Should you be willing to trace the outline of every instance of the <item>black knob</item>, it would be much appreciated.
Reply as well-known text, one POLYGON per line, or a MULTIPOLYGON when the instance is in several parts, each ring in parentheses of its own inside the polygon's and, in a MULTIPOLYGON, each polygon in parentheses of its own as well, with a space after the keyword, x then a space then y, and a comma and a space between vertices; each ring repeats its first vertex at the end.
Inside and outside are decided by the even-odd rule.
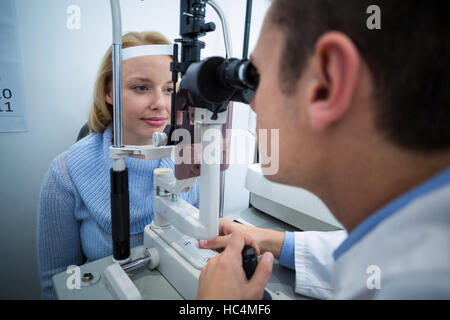
POLYGON ((247 279, 250 280, 256 268, 257 264, 257 260, 256 251, 253 247, 247 246, 243 248, 242 254, 243 266, 247 279))
MULTIPOLYGON (((257 265, 257 260, 256 251, 253 247, 247 246, 245 246, 242 252, 243 268, 245 273, 248 280, 250 280, 254 273, 256 269, 257 265)), ((269 293, 265 290, 264 293, 262 301, 263 300, 272 300, 272 298, 269 293)))
POLYGON ((200 27, 200 31, 203 33, 204 32, 206 33, 211 32, 216 30, 216 26, 215 23, 211 22, 204 24, 200 27))

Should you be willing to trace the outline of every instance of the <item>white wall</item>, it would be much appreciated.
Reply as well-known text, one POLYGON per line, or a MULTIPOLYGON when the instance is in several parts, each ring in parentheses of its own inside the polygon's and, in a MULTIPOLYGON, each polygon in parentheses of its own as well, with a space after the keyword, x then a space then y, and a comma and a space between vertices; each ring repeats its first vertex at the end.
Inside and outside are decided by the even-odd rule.
MULTIPOLYGON (((26 107, 29 131, 24 133, 0 133, 0 256, 2 260, 0 271, 0 299, 40 299, 40 287, 38 278, 36 241, 37 204, 42 180, 52 159, 72 145, 80 128, 87 121, 95 78, 102 57, 111 42, 111 20, 108 0, 16 0, 20 39, 24 60, 24 72, 26 107), (71 4, 81 8, 81 28, 77 30, 68 30, 66 23, 69 16, 66 11, 71 4)), ((121 0, 124 32, 131 31, 156 30, 163 32, 171 39, 178 37, 179 21, 179 0, 121 0)), ((225 212, 245 208, 248 203, 248 192, 244 190, 245 165, 231 166, 226 178, 225 212)), ((232 36, 234 56, 241 58, 246 4, 245 0, 217 0, 228 17, 232 36)), ((224 55, 224 48, 219 20, 213 10, 209 9, 207 18, 217 23, 218 31, 203 38, 207 45, 206 55, 224 55)), ((255 45, 264 14, 269 4, 268 0, 254 0, 252 31, 250 50, 255 45)), ((238 104, 235 108, 234 127, 247 129, 249 108, 238 104)))

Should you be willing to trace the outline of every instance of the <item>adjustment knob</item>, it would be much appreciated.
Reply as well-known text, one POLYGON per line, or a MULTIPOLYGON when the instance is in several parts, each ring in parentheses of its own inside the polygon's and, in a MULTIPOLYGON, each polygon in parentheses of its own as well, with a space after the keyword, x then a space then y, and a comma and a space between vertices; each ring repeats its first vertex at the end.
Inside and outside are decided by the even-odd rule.
POLYGON ((152 138, 153 146, 158 147, 166 146, 168 142, 168 137, 166 133, 162 132, 154 132, 152 138))
POLYGON ((243 248, 242 254, 243 266, 247 279, 250 280, 256 268, 257 264, 256 250, 253 247, 247 246, 243 248))
MULTIPOLYGON (((242 252, 243 268, 245 273, 248 280, 250 280, 254 273, 256 269, 257 265, 257 260, 256 251, 253 247, 247 246, 245 246, 242 252)), ((261 300, 272 300, 272 298, 270 294, 269 294, 267 290, 264 290, 263 299, 261 300)))
POLYGON ((200 27, 200 31, 206 33, 211 32, 216 30, 216 26, 214 22, 210 22, 205 24, 200 27))

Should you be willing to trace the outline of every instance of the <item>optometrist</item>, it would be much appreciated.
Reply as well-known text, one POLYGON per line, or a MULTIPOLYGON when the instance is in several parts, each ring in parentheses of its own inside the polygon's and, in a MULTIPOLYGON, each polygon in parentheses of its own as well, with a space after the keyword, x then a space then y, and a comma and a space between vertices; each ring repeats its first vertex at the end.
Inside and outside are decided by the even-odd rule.
POLYGON ((450 45, 444 30, 450 29, 450 21, 446 15, 450 5, 420 0, 412 6, 385 0, 376 1, 382 14, 381 29, 370 28, 367 11, 373 1, 273 0, 251 60, 260 73, 260 83, 251 104, 257 115, 259 129, 279 129, 280 168, 278 174, 265 176, 272 181, 305 188, 319 196, 347 231, 327 233, 285 233, 248 227, 221 220, 219 237, 208 242, 200 241, 200 247, 222 249, 203 269, 200 277, 198 299, 261 299, 270 276, 274 257, 287 267, 295 268, 297 292, 320 298, 349 299, 450 299, 450 92, 448 88, 450 81, 450 45), (246 244, 255 246, 262 255, 253 277, 248 281, 243 270, 241 252, 246 244), (409 21, 421 21, 413 25, 409 21))

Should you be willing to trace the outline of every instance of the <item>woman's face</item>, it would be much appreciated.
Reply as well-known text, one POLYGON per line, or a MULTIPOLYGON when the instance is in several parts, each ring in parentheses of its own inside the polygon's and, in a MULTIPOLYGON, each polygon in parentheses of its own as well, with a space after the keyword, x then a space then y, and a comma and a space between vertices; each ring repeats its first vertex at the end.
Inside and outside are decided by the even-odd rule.
MULTIPOLYGON (((171 96, 173 89, 173 85, 171 79, 170 64, 172 61, 169 56, 148 56, 130 59, 123 62, 122 69, 123 91, 122 95, 123 103, 123 143, 126 145, 152 145, 152 136, 154 132, 161 132, 170 121, 171 103, 171 96)), ((112 92, 105 97, 108 103, 112 104, 112 92)))

